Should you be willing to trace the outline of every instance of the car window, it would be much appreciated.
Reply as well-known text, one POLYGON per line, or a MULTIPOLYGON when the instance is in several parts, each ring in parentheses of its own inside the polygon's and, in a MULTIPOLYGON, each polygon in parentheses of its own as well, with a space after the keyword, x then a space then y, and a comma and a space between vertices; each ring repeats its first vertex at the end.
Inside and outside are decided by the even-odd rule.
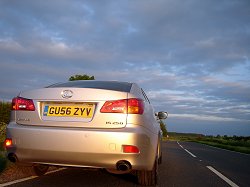
POLYGON ((87 80, 84 80, 80 81, 71 81, 63 83, 59 83, 51 85, 45 88, 67 87, 83 88, 87 88, 104 89, 118 91, 126 92, 130 92, 132 85, 132 83, 125 82, 107 81, 101 81, 87 80))

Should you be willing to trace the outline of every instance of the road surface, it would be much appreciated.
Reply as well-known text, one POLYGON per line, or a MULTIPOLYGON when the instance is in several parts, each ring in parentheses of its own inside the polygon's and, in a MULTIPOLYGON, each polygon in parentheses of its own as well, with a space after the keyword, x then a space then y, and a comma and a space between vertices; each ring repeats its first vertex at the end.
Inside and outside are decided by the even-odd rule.
MULTIPOLYGON (((250 187, 250 155, 242 154, 238 153, 215 148, 196 143, 188 142, 163 142, 163 161, 159 168, 159 182, 158 186, 167 187, 209 187, 213 186, 224 187, 236 186, 245 187, 250 187)), ((140 186, 136 184, 136 178, 132 175, 113 175, 101 170, 94 169, 92 170, 88 170, 81 168, 69 168, 64 170, 63 170, 40 177, 35 178, 9 185, 11 187, 56 187, 58 186, 63 187, 94 186, 131 187, 140 186)))

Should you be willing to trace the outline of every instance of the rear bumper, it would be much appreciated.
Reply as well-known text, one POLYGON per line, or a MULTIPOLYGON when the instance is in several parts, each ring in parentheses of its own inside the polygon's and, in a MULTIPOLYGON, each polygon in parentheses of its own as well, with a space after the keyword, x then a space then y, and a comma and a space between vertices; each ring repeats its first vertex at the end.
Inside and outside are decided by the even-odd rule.
POLYGON ((154 164, 156 151, 157 149, 158 135, 151 132, 141 126, 129 124, 125 128, 119 129, 94 129, 72 128, 47 127, 29 126, 25 126, 14 123, 10 123, 7 128, 7 138, 12 138, 13 144, 12 146, 7 148, 7 154, 15 154, 19 162, 28 164, 39 163, 53 165, 87 167, 95 167, 116 169, 116 163, 121 160, 126 160, 132 165, 132 169, 139 170, 145 169, 146 170, 151 170, 154 164), (122 149, 122 145, 133 145, 138 147, 141 152, 137 154, 129 153, 123 153, 122 149))

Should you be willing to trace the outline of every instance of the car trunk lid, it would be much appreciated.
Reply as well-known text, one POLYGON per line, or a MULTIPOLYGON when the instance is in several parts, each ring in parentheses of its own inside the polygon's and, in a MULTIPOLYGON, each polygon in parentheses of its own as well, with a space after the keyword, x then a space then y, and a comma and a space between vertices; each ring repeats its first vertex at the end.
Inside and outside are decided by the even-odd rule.
POLYGON ((32 100, 35 106, 35 111, 16 110, 15 115, 16 122, 23 125, 27 125, 51 127, 57 126, 58 127, 66 127, 89 128, 120 128, 125 127, 127 118, 127 113, 101 113, 100 111, 102 107, 106 101, 116 100, 127 99, 128 93, 123 91, 118 91, 101 89, 87 88, 71 88, 65 87, 63 88, 45 88, 22 92, 19 95, 19 97, 26 98, 32 100))

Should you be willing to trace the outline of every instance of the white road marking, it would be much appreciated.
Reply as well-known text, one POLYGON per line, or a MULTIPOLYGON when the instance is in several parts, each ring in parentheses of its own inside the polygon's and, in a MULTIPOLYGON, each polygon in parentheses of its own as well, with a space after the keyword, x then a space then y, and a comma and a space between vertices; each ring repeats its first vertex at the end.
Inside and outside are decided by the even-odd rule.
MULTIPOLYGON (((215 169, 211 166, 206 166, 207 168, 218 176, 232 187, 239 187, 239 186, 229 179, 215 169)), ((196 156, 192 153, 186 149, 177 141, 177 144, 188 153, 193 157, 195 158, 196 156)), ((201 161, 203 160, 198 160, 201 161)))
POLYGON ((182 145, 177 141, 177 143, 180 147, 184 149, 182 145))
MULTIPOLYGON (((16 180, 1 184, 0 183, 0 187, 3 187, 8 186, 14 184, 15 184, 29 180, 34 179, 39 177, 37 176, 31 176, 29 177, 28 177, 21 179, 16 180)), ((59 168, 59 169, 52 171, 46 173, 45 175, 47 175, 53 173, 58 172, 67 168, 59 168)))
POLYGON ((186 149, 183 149, 193 157, 196 158, 196 155, 195 155, 186 149))
POLYGON ((196 155, 195 155, 186 149, 177 141, 177 144, 188 153, 193 157, 196 158, 196 155))
POLYGON ((30 177, 25 178, 21 179, 20 179, 13 181, 1 184, 0 183, 0 187, 3 187, 18 183, 22 182, 36 178, 38 177, 36 176, 32 176, 30 177))
POLYGON ((235 187, 239 187, 239 186, 226 177, 211 166, 206 166, 206 167, 218 176, 230 185, 230 186, 235 187))

